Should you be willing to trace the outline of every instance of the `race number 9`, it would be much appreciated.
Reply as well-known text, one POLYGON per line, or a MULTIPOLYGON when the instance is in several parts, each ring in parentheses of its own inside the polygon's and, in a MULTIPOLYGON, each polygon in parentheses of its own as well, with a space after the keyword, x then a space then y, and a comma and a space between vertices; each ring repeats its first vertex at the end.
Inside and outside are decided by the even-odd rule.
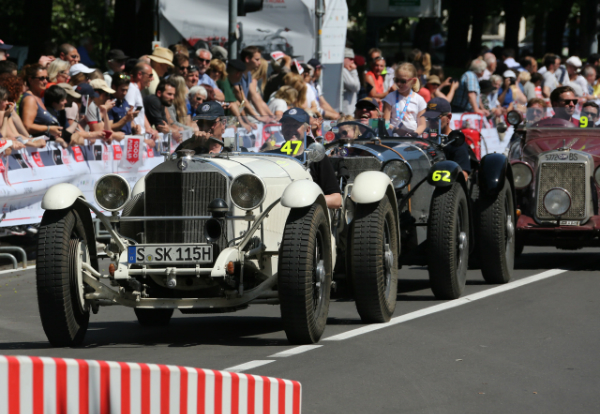
POLYGON ((432 175, 432 180, 437 182, 438 181, 451 182, 450 177, 450 171, 442 170, 440 171, 434 171, 432 175))
POLYGON ((302 141, 288 141, 281 147, 281 151, 287 154, 288 155, 297 155, 302 145, 302 141), (296 146, 292 149, 292 145, 296 146))
POLYGON ((588 126, 588 121, 589 123, 588 117, 584 116, 581 116, 579 120, 579 124, 580 128, 587 128, 588 126))

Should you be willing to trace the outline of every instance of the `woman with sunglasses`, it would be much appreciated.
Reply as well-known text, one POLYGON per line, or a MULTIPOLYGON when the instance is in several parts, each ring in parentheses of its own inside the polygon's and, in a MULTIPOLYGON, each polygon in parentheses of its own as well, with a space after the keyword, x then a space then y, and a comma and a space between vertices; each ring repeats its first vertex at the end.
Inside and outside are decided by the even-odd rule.
POLYGON ((21 117, 24 125, 30 135, 34 136, 61 137, 62 129, 57 119, 49 113, 42 99, 42 97, 49 81, 47 71, 38 64, 26 65, 23 70, 23 78, 30 91, 24 93, 21 104, 19 108, 21 117))
POLYGON ((416 68, 411 63, 404 63, 397 68, 395 74, 395 82, 397 89, 386 96, 383 101, 384 107, 384 116, 385 120, 390 122, 392 128, 411 133, 421 135, 427 126, 426 120, 422 116, 425 112, 427 105, 422 96, 417 93, 420 88, 416 68))

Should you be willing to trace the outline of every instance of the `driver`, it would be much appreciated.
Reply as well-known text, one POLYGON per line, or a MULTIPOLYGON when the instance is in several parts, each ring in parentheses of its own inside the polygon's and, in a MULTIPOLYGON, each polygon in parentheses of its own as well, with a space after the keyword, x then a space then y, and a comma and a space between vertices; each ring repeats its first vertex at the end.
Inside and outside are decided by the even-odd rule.
POLYGON ((382 116, 376 99, 368 97, 362 99, 358 101, 355 108, 354 118, 365 125, 369 126, 369 119, 377 119, 382 116))
POLYGON ((578 100, 575 95, 574 89, 569 86, 562 86, 557 88, 551 93, 550 98, 553 109, 554 107, 555 114, 553 118, 559 118, 570 122, 579 127, 579 121, 573 118, 574 113, 577 105, 578 100))
MULTIPOLYGON (((331 209, 337 209, 341 207, 342 203, 342 197, 333 167, 328 157, 324 157, 321 161, 310 163, 310 173, 314 182, 320 186, 325 196, 327 207, 331 209)), ((310 130, 310 121, 308 113, 300 108, 291 108, 284 113, 280 121, 282 126, 282 134, 286 141, 303 141, 304 137, 310 130)), ((299 156, 304 152, 303 144, 296 153, 295 146, 291 146, 294 150, 293 156, 299 156)), ((285 143, 281 148, 269 152, 290 155, 284 149, 285 143)), ((309 145, 313 142, 312 138, 307 137, 307 144, 309 145)))
POLYGON ((223 107, 217 101, 210 101, 203 104, 197 109, 197 114, 193 119, 197 124, 200 130, 195 132, 193 137, 185 141, 178 146, 176 150, 187 149, 194 150, 196 154, 219 153, 223 150, 223 135, 225 131, 227 121, 223 107))
MULTIPOLYGON (((451 107, 448 101, 443 98, 432 98, 427 105, 426 111, 423 116, 427 119, 429 130, 438 129, 439 125, 439 121, 441 121, 441 129, 440 134, 448 136, 452 130, 449 125, 452 117, 451 107)), ((443 149, 446 159, 456 162, 462 169, 467 181, 471 170, 471 165, 467 143, 462 143, 464 144, 458 147, 452 145, 448 145, 443 149)))

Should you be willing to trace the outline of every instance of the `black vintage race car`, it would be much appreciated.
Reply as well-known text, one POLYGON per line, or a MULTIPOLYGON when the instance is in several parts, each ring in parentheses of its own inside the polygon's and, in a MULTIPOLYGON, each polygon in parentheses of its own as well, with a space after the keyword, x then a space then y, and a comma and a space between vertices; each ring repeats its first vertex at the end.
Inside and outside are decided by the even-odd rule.
MULTIPOLYGON (((353 282, 358 280, 369 254, 362 249, 362 241, 375 233, 362 223, 363 217, 373 216, 364 205, 354 211, 352 192, 353 180, 362 172, 372 170, 385 172, 393 181, 397 206, 401 248, 400 265, 427 265, 431 287, 436 297, 442 299, 454 299, 460 297, 465 287, 468 266, 480 266, 484 279, 489 283, 507 283, 512 277, 515 250, 515 193, 512 170, 506 155, 494 153, 487 155, 480 161, 471 156, 472 171, 467 181, 460 167, 456 162, 446 159, 444 147, 464 145, 464 135, 459 131, 454 131, 448 136, 439 135, 433 138, 413 137, 390 137, 382 126, 382 120, 372 128, 355 121, 336 124, 326 136, 330 141, 326 146, 337 173, 345 203, 340 220, 340 228, 347 224, 346 276, 353 282)), ((364 292, 355 286, 353 292, 358 305, 364 292)))

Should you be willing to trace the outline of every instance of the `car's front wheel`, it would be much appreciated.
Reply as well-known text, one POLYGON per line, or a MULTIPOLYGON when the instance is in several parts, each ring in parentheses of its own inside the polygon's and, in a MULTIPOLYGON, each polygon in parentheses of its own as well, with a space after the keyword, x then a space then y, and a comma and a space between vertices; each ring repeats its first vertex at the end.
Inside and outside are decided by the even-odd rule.
POLYGON ((36 272, 36 284, 40 316, 43 328, 51 345, 57 347, 76 346, 81 344, 87 331, 89 320, 89 303, 85 299, 85 288, 82 278, 82 263, 90 264, 90 258, 87 246, 87 240, 82 221, 75 210, 66 209, 45 212, 39 230, 36 272))
POLYGON ((456 299, 463 293, 466 281, 469 253, 469 212, 467 198, 462 186, 457 182, 447 187, 436 188, 433 195, 431 204, 427 236, 428 258, 428 267, 430 284, 434 294, 438 299, 456 299))
POLYGON ((398 275, 398 229, 395 215, 390 200, 386 197, 377 203, 357 206, 354 220, 351 225, 349 249, 349 268, 354 290, 354 297, 358 312, 364 322, 371 323, 380 323, 389 321, 396 307, 398 275))
POLYGON ((281 314, 285 332, 289 341, 296 344, 308 344, 318 342, 324 331, 328 314, 332 276, 331 237, 325 210, 319 203, 307 208, 291 210, 284 229, 280 252, 278 270, 278 286, 281 314))

